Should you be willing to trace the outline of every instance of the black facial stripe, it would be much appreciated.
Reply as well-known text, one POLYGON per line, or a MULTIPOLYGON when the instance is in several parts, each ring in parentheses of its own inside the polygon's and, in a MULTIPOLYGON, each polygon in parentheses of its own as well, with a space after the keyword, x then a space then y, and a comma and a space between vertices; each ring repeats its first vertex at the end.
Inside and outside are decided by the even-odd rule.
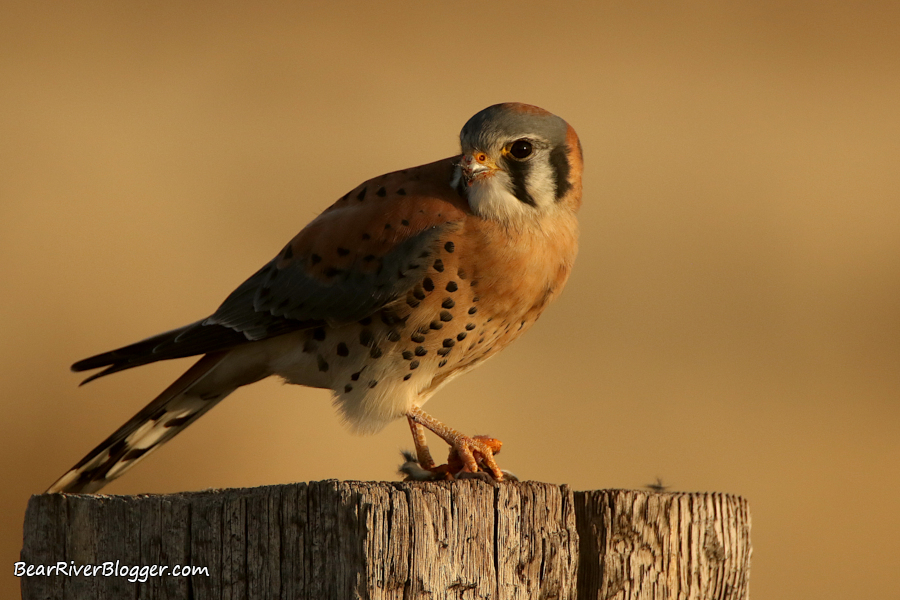
POLYGON ((550 153, 549 159, 553 172, 556 190, 556 200, 560 200, 569 190, 571 187, 569 180, 570 167, 567 156, 567 146, 561 145, 554 148, 550 153))
POLYGON ((518 161, 506 158, 504 161, 506 170, 509 174, 513 184, 513 193, 518 200, 530 206, 535 207, 536 203, 528 191, 526 185, 526 179, 529 169, 529 161, 518 161))

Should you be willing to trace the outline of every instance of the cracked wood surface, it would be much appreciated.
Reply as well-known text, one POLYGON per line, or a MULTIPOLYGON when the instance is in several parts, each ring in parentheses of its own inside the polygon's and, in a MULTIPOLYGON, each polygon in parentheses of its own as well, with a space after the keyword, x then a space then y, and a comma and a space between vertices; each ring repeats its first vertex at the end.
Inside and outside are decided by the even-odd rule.
POLYGON ((128 576, 48 575, 21 578, 24 599, 216 598, 365 599, 514 599, 747 598, 750 550, 748 505, 742 498, 720 494, 659 493, 621 490, 573 492, 566 486, 532 482, 489 484, 478 481, 434 482, 346 482, 328 481, 165 495, 129 496, 92 496, 49 494, 31 497, 26 515, 22 561, 31 565, 101 565, 108 560, 121 566, 186 565, 208 568, 208 575, 148 577, 145 582, 130 582, 128 576))

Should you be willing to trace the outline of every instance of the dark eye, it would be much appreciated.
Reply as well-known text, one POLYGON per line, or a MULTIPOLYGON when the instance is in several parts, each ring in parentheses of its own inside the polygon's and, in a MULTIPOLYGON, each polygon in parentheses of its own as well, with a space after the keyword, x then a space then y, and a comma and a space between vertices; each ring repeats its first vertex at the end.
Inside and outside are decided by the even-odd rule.
POLYGON ((514 141, 509 151, 512 156, 517 159, 522 160, 526 158, 532 154, 533 148, 532 144, 528 141, 524 139, 514 141))

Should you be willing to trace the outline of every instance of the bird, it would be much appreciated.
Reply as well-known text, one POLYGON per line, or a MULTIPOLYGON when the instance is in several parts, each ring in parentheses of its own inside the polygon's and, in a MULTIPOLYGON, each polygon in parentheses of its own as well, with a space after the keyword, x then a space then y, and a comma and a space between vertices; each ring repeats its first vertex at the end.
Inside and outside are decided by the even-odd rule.
POLYGON ((73 372, 102 369, 81 382, 162 360, 203 355, 178 379, 56 481, 47 492, 93 493, 137 464, 240 387, 275 375, 288 383, 331 390, 339 416, 355 433, 374 433, 396 419, 406 418, 412 433, 417 461, 423 470, 439 477, 448 473, 433 461, 424 434, 428 429, 447 442, 463 473, 480 473, 501 482, 505 478, 494 457, 500 441, 462 434, 421 410, 426 401, 450 380, 484 362, 529 329, 564 287, 576 258, 578 237, 577 212, 581 204, 583 153, 576 131, 563 119, 537 106, 513 102, 489 106, 468 119, 459 134, 460 152, 448 158, 375 177, 352 189, 305 226, 273 259, 237 287, 210 316, 182 327, 75 363, 73 372))

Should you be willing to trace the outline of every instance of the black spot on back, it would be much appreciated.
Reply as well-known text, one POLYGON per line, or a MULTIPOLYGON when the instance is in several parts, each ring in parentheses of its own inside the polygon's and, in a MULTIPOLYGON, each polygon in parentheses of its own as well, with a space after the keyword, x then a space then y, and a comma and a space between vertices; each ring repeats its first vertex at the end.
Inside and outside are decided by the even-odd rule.
POLYGON ((386 196, 386 192, 385 188, 381 185, 376 192, 376 195, 380 197, 384 197, 386 196))
POLYGON ((438 272, 443 272, 444 270, 444 265, 441 259, 437 259, 434 263, 433 268, 438 272))
POLYGON ((293 256, 293 251, 291 246, 289 243, 284 249, 283 254, 283 258, 287 260, 287 259, 291 259, 293 256))
POLYGON ((364 187, 359 193, 357 196, 357 200, 359 201, 363 201, 365 197, 367 190, 368 189, 364 187))
POLYGON ((322 257, 314 253, 310 256, 310 260, 312 265, 318 264, 322 259, 322 257))
POLYGON ((401 196, 406 195, 406 192, 404 188, 399 188, 396 193, 401 196))
POLYGON ((338 247, 337 250, 337 254, 342 257, 348 256, 350 252, 347 248, 338 247))
POLYGON ((448 253, 453 253, 455 250, 455 246, 454 242, 450 241, 449 241, 445 243, 444 248, 448 253))
POLYGON ((446 309, 451 309, 455 306, 455 302, 450 298, 446 298, 442 303, 442 307, 446 309))
POLYGON ((429 292, 433 291, 435 286, 431 278, 427 277, 423 279, 422 285, 425 290, 429 292))
POLYGON ((447 283, 446 288, 447 291, 452 293, 458 290, 458 285, 455 281, 451 281, 447 283))

